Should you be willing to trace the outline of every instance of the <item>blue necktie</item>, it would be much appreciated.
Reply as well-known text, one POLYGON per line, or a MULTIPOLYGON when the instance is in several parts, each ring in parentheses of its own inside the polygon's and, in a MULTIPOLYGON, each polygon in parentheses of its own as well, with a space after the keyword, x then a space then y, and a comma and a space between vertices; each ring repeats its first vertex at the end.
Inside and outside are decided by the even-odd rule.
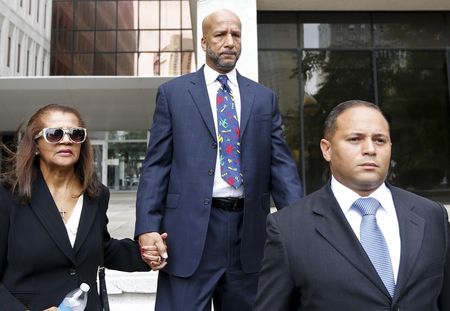
POLYGON ((216 100, 217 108, 218 135, 221 176, 228 184, 236 189, 238 189, 243 182, 243 180, 240 168, 240 134, 239 123, 237 117, 234 99, 228 84, 227 83, 228 79, 226 75, 219 75, 217 79, 220 82, 221 86, 218 91, 216 100))
POLYGON ((394 295, 395 285, 391 261, 388 248, 384 237, 380 229, 377 224, 376 215, 377 210, 381 206, 377 199, 370 198, 361 198, 355 201, 352 205, 361 213, 362 217, 360 232, 360 241, 364 249, 391 296, 392 297, 394 295))

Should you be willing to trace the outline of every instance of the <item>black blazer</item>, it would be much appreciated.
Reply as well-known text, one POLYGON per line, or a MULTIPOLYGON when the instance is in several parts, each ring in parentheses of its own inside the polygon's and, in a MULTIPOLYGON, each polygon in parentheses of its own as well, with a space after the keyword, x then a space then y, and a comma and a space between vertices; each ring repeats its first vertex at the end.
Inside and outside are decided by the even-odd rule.
POLYGON ((75 243, 72 249, 66 229, 47 186, 40 172, 33 186, 31 203, 21 204, 4 188, 0 187, 0 309, 9 311, 42 310, 52 306, 58 306, 66 294, 84 282, 90 285, 88 300, 87 311, 100 310, 100 302, 96 285, 97 267, 104 261, 107 268, 125 271, 148 271, 148 266, 141 260, 137 243, 129 239, 117 240, 111 238, 107 230, 108 220, 106 214, 109 198, 109 190, 102 185, 100 197, 90 200, 85 194, 83 202, 83 207, 75 243))
POLYGON ((395 295, 391 298, 350 226, 336 200, 328 184, 320 190, 306 197, 295 205, 268 216, 268 237, 265 248, 265 255, 260 277, 255 311, 315 310, 320 311, 377 311, 384 310, 423 311, 450 310, 450 290, 449 225, 445 208, 437 203, 403 190, 388 185, 392 194, 398 218, 401 243, 401 256, 395 295))

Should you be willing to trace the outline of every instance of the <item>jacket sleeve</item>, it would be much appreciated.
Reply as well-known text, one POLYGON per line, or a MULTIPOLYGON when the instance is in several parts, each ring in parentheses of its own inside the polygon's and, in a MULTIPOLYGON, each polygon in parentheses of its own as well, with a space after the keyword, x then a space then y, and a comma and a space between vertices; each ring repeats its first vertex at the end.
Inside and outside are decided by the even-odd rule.
POLYGON ((138 243, 131 239, 115 239, 111 237, 107 229, 107 225, 109 221, 106 213, 108 206, 110 194, 108 189, 104 187, 100 196, 99 202, 100 206, 100 210, 102 214, 100 218, 103 219, 103 224, 104 262, 105 268, 129 272, 136 271, 146 271, 150 270, 149 266, 141 259, 138 243))
POLYGON ((8 205, 11 205, 13 203, 9 194, 7 190, 0 186, 0 305, 2 310, 17 311, 22 311, 28 309, 18 300, 17 300, 5 286, 3 283, 3 279, 7 265, 8 242, 9 238, 9 234, 10 218, 9 214, 8 205))
POLYGON ((159 232, 168 185, 169 176, 171 168, 173 148, 172 146, 173 138, 171 116, 164 87, 162 85, 158 90, 151 134, 146 157, 142 166, 139 184, 137 193, 136 212, 136 222, 135 237, 147 232, 159 232))
POLYGON ((445 208, 442 206, 445 217, 445 221, 444 225, 446 237, 447 244, 447 255, 445 261, 444 275, 443 282, 440 295, 438 301, 438 306, 439 310, 450 310, 450 224, 448 221, 448 216, 445 208))
POLYGON ((267 238, 265 246, 264 257, 261 270, 259 276, 258 289, 254 311, 264 311, 268 310, 275 311, 281 311, 296 310, 296 288, 290 273, 289 265, 286 250, 283 244, 283 239, 279 230, 276 218, 269 214, 267 220, 267 238))
POLYGON ((303 189, 298 174, 296 165, 293 159, 283 136, 282 121, 277 101, 276 95, 273 93, 272 103, 273 107, 272 116, 272 124, 271 173, 271 182, 272 196, 275 204, 278 209, 288 206, 300 199, 303 195, 303 189))

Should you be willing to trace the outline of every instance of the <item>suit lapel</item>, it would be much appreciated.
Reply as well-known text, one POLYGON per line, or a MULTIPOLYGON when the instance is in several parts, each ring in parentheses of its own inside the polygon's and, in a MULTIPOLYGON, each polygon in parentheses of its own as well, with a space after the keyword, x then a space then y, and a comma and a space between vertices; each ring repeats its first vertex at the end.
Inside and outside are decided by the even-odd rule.
POLYGON ((241 111, 240 130, 240 134, 242 138, 244 133, 250 117, 254 101, 255 94, 253 89, 252 89, 248 80, 244 78, 237 71, 237 78, 238 82, 241 101, 241 111))
MULTIPOLYGON (((191 95, 193 100, 207 127, 212 137, 216 140, 216 132, 210 104, 208 99, 209 98, 202 66, 202 68, 195 73, 190 81, 191 85, 188 91, 191 95)), ((240 92, 241 102, 241 115, 240 128, 241 136, 242 138, 250 117, 254 101, 254 91, 251 87, 249 82, 237 72, 237 78, 240 92)))
POLYGON ((206 87, 206 83, 204 78, 203 67, 195 73, 192 77, 193 77, 190 82, 191 84, 188 91, 191 95, 194 102, 200 114, 212 137, 216 140, 216 133, 209 98, 208 92, 206 87))
POLYGON ((400 293, 407 283, 422 244, 425 226, 425 220, 413 212, 415 207, 413 203, 409 203, 410 201, 402 196, 395 188, 389 186, 392 194, 399 224, 401 244, 401 256, 396 288, 396 297, 400 293))
POLYGON ((75 253, 77 253, 84 242, 88 236, 90 229, 93 224, 96 217, 96 213, 98 209, 98 203, 97 205, 98 198, 91 200, 85 194, 83 197, 83 206, 81 214, 76 238, 74 248, 75 253))
POLYGON ((381 290, 386 296, 390 296, 367 255, 353 231, 334 196, 328 183, 321 191, 321 195, 317 203, 313 208, 314 217, 316 229, 321 236, 356 268, 362 274, 381 290))
POLYGON ((73 264, 76 264, 76 260, 67 233, 66 229, 54 201, 46 184, 39 170, 38 169, 37 178, 33 185, 32 195, 30 203, 31 208, 48 232, 50 236, 55 242, 58 247, 73 264))

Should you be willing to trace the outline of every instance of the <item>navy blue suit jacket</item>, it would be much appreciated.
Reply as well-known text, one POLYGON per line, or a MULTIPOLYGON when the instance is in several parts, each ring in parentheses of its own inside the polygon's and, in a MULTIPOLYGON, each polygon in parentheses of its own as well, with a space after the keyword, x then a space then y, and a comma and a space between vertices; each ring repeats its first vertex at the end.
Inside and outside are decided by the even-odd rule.
MULTIPOLYGON (((148 232, 168 232, 168 241, 169 263, 164 271, 175 275, 186 277, 192 275, 198 266, 204 247, 210 214, 217 149, 216 132, 202 67, 198 72, 176 78, 162 85, 158 90, 156 107, 147 155, 142 168, 137 196, 136 229, 135 236, 148 232)), ((269 89, 238 74, 237 78, 241 96, 241 167, 244 178, 245 194, 245 202, 241 251, 241 261, 243 270, 248 273, 259 271, 263 254, 263 247, 265 239, 265 220, 270 208, 270 194, 278 208, 289 205, 300 198, 302 191, 296 167, 282 136, 281 119, 275 94, 269 89)))
POLYGON ((260 275, 255 311, 267 310, 280 311, 292 310, 343 311, 358 310, 371 311, 390 310, 425 311, 450 310, 450 288, 449 225, 445 208, 437 203, 403 190, 388 185, 392 194, 398 219, 401 242, 401 255, 395 295, 391 298, 339 206, 328 184, 320 190, 306 197, 293 206, 268 216, 268 235, 262 269, 260 275))

